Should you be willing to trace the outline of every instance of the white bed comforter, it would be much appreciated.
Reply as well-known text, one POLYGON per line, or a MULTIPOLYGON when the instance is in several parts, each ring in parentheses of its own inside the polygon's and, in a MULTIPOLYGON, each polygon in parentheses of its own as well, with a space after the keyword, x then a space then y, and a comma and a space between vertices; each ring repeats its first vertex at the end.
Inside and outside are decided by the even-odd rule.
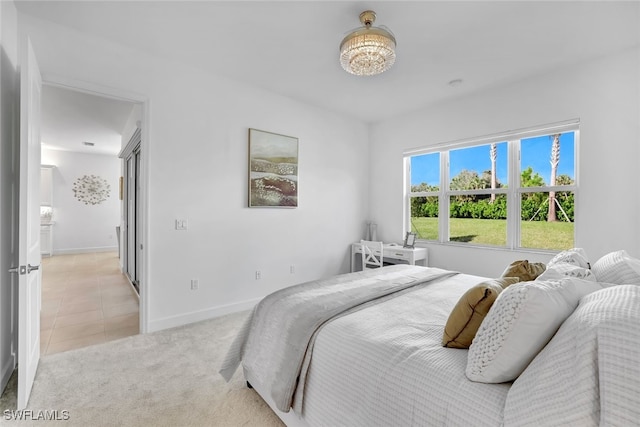
POLYGON ((367 303, 413 287, 457 274, 447 270, 404 265, 398 265, 381 269, 342 275, 322 280, 313 281, 283 289, 267 296, 255 307, 249 320, 234 341, 220 371, 223 377, 229 381, 241 361, 245 369, 250 370, 258 381, 269 389, 270 396, 280 411, 288 412, 292 405, 293 397, 301 372, 305 355, 310 356, 314 334, 323 324, 344 314, 348 311, 364 307, 367 303))
POLYGON ((502 425, 504 404, 511 384, 485 384, 470 382, 465 375, 468 350, 441 347, 443 329, 451 311, 461 295, 468 289, 486 279, 478 276, 459 274, 423 287, 417 287, 404 294, 339 318, 324 326, 317 336, 304 387, 304 400, 300 402, 302 390, 300 386, 294 398, 294 409, 309 426, 355 427, 392 426, 433 426, 496 427, 502 425))

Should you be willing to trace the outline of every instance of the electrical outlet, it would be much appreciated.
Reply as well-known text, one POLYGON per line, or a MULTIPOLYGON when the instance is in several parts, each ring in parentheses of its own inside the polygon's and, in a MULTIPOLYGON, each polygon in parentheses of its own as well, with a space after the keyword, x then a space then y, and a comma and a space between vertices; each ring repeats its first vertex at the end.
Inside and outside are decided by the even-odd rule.
POLYGON ((187 230, 188 228, 188 220, 184 219, 176 219, 175 222, 175 229, 178 230, 187 230))
POLYGON ((261 272, 260 270, 256 270, 255 275, 255 279, 257 280, 261 279, 261 272))
POLYGON ((199 288, 199 279, 191 279, 191 290, 198 290, 199 288))
POLYGON ((290 265, 290 274, 295 274, 295 267, 294 265, 290 265))

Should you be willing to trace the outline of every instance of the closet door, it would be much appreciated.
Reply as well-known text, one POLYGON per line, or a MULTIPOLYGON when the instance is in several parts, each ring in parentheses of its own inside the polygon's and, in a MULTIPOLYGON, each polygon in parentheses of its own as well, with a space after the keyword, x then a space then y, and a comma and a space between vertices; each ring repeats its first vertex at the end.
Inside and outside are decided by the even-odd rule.
POLYGON ((142 212, 141 187, 142 183, 141 176, 141 138, 140 129, 138 129, 120 155, 124 163, 123 227, 123 270, 140 295, 140 285, 142 262, 142 212))
POLYGON ((126 160, 127 177, 126 181, 126 191, 127 195, 126 202, 126 260, 125 271, 135 288, 139 293, 139 263, 141 247, 140 238, 140 220, 139 216, 140 198, 140 183, 140 151, 137 147, 126 160))

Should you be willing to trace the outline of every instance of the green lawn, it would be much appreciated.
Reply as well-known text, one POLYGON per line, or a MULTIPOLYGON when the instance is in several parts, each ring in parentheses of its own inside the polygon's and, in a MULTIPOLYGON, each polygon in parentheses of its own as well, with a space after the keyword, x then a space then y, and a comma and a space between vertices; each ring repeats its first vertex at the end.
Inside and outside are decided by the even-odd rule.
MULTIPOLYGON (((529 248, 564 250, 573 247, 574 223, 559 222, 521 221, 521 246, 529 248)), ((450 218, 450 231, 451 241, 465 242, 474 244, 500 246, 506 246, 506 220, 468 219, 450 218)), ((413 217, 412 222, 412 231, 416 232, 419 239, 438 240, 438 218, 413 217)))

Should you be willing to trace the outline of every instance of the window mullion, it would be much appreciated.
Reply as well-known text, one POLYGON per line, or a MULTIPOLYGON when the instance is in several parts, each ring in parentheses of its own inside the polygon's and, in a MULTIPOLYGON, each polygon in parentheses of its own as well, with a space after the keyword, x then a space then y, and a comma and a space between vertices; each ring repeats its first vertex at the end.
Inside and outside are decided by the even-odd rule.
POLYGON ((512 249, 520 246, 520 229, 519 224, 521 215, 520 194, 518 190, 521 184, 520 179, 521 174, 520 167, 520 140, 510 140, 508 143, 508 182, 509 194, 507 200, 507 246, 512 249))
POLYGON ((448 194, 449 190, 449 151, 442 151, 440 158, 440 181, 439 212, 439 219, 438 223, 439 227, 439 243, 449 242, 449 198, 448 194))
POLYGON ((404 157, 404 167, 405 175, 404 173, 405 187, 404 214, 404 223, 403 236, 408 232, 412 231, 411 222, 411 200, 412 196, 411 189, 411 157, 404 157))

